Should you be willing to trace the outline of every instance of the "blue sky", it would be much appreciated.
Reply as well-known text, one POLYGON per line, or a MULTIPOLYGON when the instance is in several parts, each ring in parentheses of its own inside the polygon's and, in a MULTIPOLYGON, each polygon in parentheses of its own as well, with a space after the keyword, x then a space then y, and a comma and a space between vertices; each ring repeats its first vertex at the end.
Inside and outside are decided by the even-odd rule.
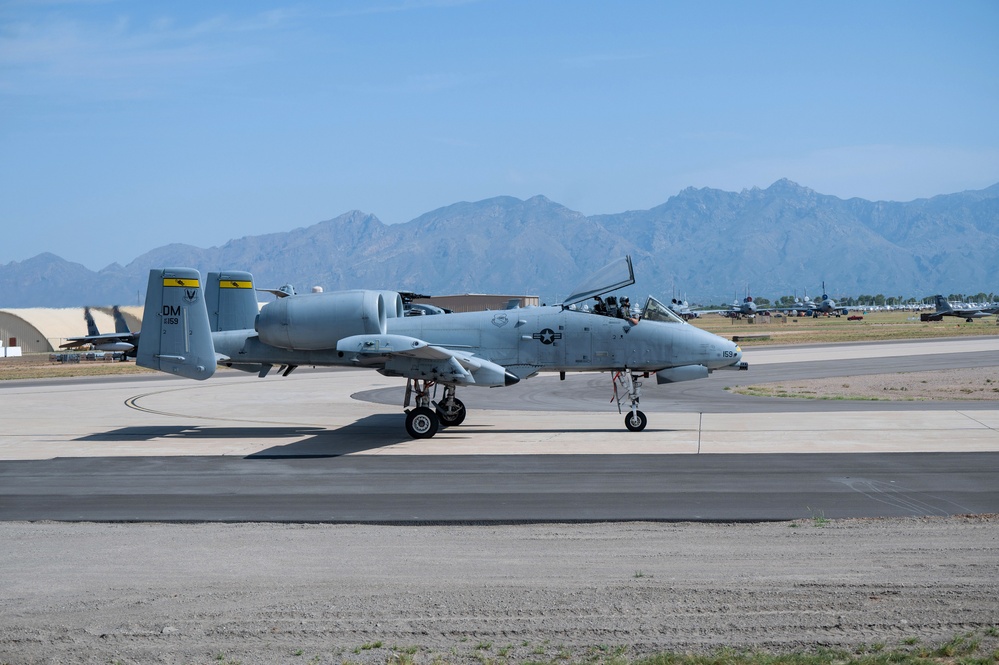
POLYGON ((587 215, 651 208, 690 185, 737 191, 786 177, 827 195, 901 201, 989 186, 999 181, 999 1, 952 2, 722 2, 431 1, 305 2, 81 2, 0 2, 0 265, 49 251, 97 270, 173 241, 208 247, 236 238, 304 227, 357 208, 395 224, 445 205, 503 195, 525 198, 540 194, 587 215))

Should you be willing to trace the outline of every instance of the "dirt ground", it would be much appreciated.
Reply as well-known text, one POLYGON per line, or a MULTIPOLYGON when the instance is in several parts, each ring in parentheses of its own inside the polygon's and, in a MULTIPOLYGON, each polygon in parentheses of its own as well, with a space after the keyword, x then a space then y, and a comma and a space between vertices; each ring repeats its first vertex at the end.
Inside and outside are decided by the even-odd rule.
POLYGON ((706 652, 725 646, 781 652, 827 648, 857 650, 936 645, 971 633, 987 654, 999 649, 999 515, 924 519, 824 520, 756 524, 652 523, 561 525, 395 527, 355 525, 0 523, 0 663, 464 663, 577 662, 619 655, 629 659, 663 651, 706 652))
POLYGON ((999 400, 999 367, 985 367, 919 372, 912 372, 786 381, 777 383, 756 384, 734 391, 745 394, 821 399, 883 400, 891 401, 912 400, 999 400))

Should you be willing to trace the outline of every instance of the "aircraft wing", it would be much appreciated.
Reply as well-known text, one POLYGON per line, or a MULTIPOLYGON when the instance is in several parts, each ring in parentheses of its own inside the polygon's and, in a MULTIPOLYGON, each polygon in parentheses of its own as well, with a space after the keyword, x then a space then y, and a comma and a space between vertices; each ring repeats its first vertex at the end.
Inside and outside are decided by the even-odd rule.
POLYGON ((256 288, 256 291, 269 293, 279 298, 288 297, 286 296, 296 295, 296 291, 293 285, 287 284, 277 288, 256 288))
POLYGON ((60 345, 60 348, 65 349, 78 348, 83 346, 90 345, 100 350, 116 350, 120 351, 131 350, 135 345, 136 333, 104 333, 106 334, 91 335, 80 337, 68 338, 66 342, 60 345))
POLYGON ((353 361, 360 366, 372 367, 389 376, 401 376, 414 379, 446 381, 461 385, 498 386, 512 385, 520 379, 509 373, 502 366, 469 353, 432 345, 422 340, 408 336, 391 334, 363 334, 343 338, 337 342, 336 350, 349 356, 353 355, 353 361))

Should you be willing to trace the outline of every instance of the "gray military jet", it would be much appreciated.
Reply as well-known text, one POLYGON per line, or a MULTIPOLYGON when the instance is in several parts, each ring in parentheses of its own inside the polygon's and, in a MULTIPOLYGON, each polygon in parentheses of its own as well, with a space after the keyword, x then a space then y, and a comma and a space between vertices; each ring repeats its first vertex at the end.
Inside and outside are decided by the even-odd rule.
POLYGON ((823 294, 819 300, 811 300, 806 294, 803 301, 797 299, 792 305, 784 307, 771 307, 770 310, 787 313, 793 315, 817 318, 821 315, 846 315, 852 310, 862 309, 862 307, 840 305, 825 292, 825 285, 823 280, 822 285, 823 294))
POLYGON ((838 305, 835 300, 825 293, 825 285, 822 281, 823 293, 821 299, 817 302, 812 303, 813 305, 808 311, 814 318, 822 314, 827 314, 844 315, 848 314, 851 309, 856 309, 856 307, 850 307, 838 305))
POLYGON ((670 310, 672 312, 680 318, 686 321, 699 317, 699 312, 691 310, 691 309, 687 301, 677 298, 672 298, 670 303, 666 305, 670 310))
POLYGON ((127 356, 134 356, 140 332, 131 332, 118 306, 113 306, 112 313, 115 323, 115 333, 100 333, 89 307, 84 308, 84 314, 88 332, 86 336, 69 338, 60 348, 69 349, 89 346, 95 350, 117 352, 123 353, 127 356))
POLYGON ((950 316, 963 318, 969 323, 978 318, 985 318, 998 314, 999 310, 992 308, 981 308, 961 305, 955 306, 940 294, 934 296, 935 302, 935 311, 932 313, 925 313, 921 315, 921 320, 926 321, 941 321, 944 316, 950 316))
POLYGON ((685 323, 655 298, 649 297, 640 319, 615 318, 582 311, 572 306, 635 282, 630 256, 609 265, 581 285, 561 305, 405 318, 402 299, 397 292, 365 290, 289 295, 257 308, 249 273, 210 273, 203 289, 199 272, 186 267, 150 270, 143 324, 147 332, 139 346, 137 364, 199 381, 211 377, 218 364, 266 376, 275 365, 285 377, 299 365, 372 368, 385 376, 407 378, 404 405, 407 431, 414 438, 432 438, 440 427, 461 425, 467 409, 455 394, 459 386, 506 387, 542 372, 613 372, 615 395, 620 384, 625 395, 617 400, 631 403, 624 423, 631 432, 644 430, 648 418, 638 409, 642 379, 655 372, 658 384, 703 378, 716 369, 746 369, 740 348, 730 341, 685 323))
POLYGON ((696 315, 716 313, 729 318, 740 319, 744 317, 748 319, 754 318, 757 313, 757 306, 752 297, 748 295, 741 301, 736 297, 728 309, 695 310, 696 315))

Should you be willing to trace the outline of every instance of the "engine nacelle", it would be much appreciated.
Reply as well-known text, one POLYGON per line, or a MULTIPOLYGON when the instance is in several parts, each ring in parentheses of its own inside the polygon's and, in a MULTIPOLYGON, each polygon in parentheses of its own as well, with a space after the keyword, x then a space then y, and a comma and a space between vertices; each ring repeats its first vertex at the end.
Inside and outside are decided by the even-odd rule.
POLYGON ((367 290, 305 294, 282 298, 267 304, 261 310, 256 320, 255 328, 261 341, 269 345, 288 350, 313 350, 334 349, 339 339, 353 335, 386 333, 386 311, 385 300, 380 292, 367 290))
POLYGON ((402 297, 397 291, 376 291, 381 294, 385 304, 387 318, 402 318, 404 315, 404 303, 402 297))

